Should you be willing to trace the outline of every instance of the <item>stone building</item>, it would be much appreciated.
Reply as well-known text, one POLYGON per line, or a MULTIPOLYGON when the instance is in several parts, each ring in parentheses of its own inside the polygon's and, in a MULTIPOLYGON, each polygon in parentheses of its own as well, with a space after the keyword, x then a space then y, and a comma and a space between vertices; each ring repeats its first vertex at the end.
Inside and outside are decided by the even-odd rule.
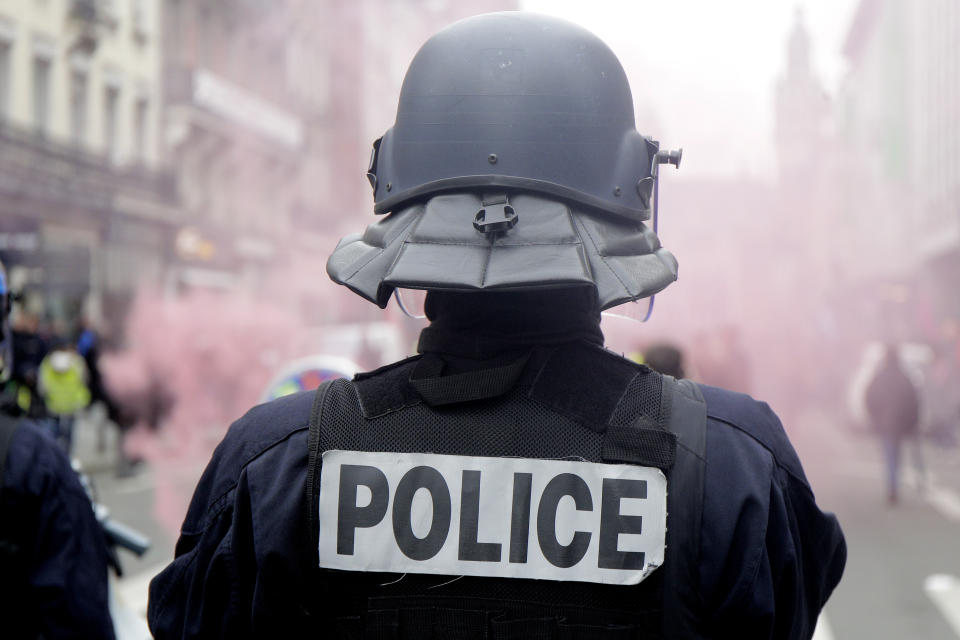
POLYGON ((52 323, 54 329, 67 334, 84 310, 97 319, 123 307, 140 280, 161 278, 168 240, 178 216, 171 176, 161 170, 158 142, 160 115, 160 67, 159 0, 112 1, 98 0, 0 0, 0 256, 7 262, 14 287, 24 290, 27 307, 52 323))

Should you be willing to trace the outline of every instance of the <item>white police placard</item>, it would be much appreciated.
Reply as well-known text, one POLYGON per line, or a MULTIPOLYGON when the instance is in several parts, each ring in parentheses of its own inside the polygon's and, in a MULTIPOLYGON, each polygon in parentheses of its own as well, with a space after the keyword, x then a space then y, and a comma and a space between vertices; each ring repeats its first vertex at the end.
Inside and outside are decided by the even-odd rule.
POLYGON ((334 450, 323 452, 319 501, 319 566, 341 570, 462 575, 578 581, 614 584, 636 584, 663 563, 666 525, 666 478, 660 469, 630 465, 540 459, 479 457, 417 453, 392 453, 334 450))

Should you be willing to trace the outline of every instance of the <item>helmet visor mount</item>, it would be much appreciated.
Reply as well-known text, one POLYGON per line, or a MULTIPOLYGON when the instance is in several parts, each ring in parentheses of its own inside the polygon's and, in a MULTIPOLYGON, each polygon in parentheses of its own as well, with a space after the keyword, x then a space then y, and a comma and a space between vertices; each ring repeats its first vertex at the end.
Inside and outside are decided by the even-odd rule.
MULTIPOLYGON (((659 238, 659 217, 658 213, 659 195, 659 164, 672 164, 678 169, 682 158, 683 149, 673 151, 657 151, 653 159, 652 168, 653 184, 651 225, 655 236, 659 238)), ((648 321, 653 313, 655 298, 655 294, 646 298, 625 303, 602 312, 602 316, 623 319, 644 323, 648 321)))

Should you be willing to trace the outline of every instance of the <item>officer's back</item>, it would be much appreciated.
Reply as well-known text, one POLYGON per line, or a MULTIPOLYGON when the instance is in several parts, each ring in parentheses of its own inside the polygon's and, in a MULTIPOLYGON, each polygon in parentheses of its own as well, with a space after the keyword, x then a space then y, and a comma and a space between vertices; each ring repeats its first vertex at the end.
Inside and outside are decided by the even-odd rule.
POLYGON ((541 16, 504 12, 462 20, 429 40, 415 57, 404 83, 396 124, 376 144, 369 175, 381 221, 342 241, 327 263, 330 277, 383 308, 396 288, 426 289, 429 326, 420 334, 419 356, 253 409, 229 430, 195 491, 172 564, 151 583, 150 622, 156 637, 267 636, 535 638, 618 637, 808 637, 843 568, 846 547, 836 519, 818 510, 798 460, 774 413, 748 397, 663 376, 604 350, 600 311, 654 295, 677 278, 677 263, 648 226, 658 166, 681 159, 634 129, 632 100, 623 70, 604 43, 574 25, 541 16))

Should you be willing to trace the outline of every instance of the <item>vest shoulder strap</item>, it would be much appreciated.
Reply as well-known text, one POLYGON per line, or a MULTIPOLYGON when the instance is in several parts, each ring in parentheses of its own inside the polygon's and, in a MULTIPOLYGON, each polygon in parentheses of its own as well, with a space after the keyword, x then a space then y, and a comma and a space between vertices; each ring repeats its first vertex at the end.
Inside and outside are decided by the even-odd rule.
POLYGON ((604 461, 629 463, 659 467, 668 474, 667 510, 669 515, 666 555, 663 567, 664 625, 665 637, 694 637, 702 606, 700 599, 698 564, 702 513, 707 413, 705 401, 698 386, 692 382, 650 372, 638 373, 629 383, 613 414, 603 438, 602 455, 604 461))
POLYGON ((643 368, 627 378, 620 397, 603 434, 601 455, 604 462, 625 463, 656 467, 666 472, 673 466, 676 456, 677 434, 669 428, 672 405, 670 389, 667 378, 656 372, 643 368))
POLYGON ((670 376, 664 376, 664 402, 669 402, 670 406, 666 427, 678 436, 678 445, 685 449, 697 458, 703 459, 705 452, 705 442, 707 411, 705 399, 697 384, 689 380, 684 379, 678 380, 670 376))
POLYGON ((665 571, 664 593, 672 596, 665 599, 665 637, 695 637, 703 609, 699 579, 699 563, 704 490, 707 411, 706 404, 698 386, 690 381, 664 376, 664 398, 671 404, 667 429, 677 437, 677 451, 676 460, 669 477, 667 504, 670 524, 667 536, 667 547, 664 565, 661 569, 665 571), (684 545, 671 544, 671 540, 684 539, 684 545))
POLYGON ((501 396, 514 387, 523 372, 532 352, 529 351, 517 359, 501 366, 446 376, 439 376, 443 362, 438 358, 424 358, 413 371, 409 379, 410 384, 424 401, 431 406, 437 406, 486 399, 501 396))
POLYGON ((308 443, 308 462, 306 488, 306 496, 310 527, 310 535, 308 542, 310 549, 308 557, 312 558, 314 567, 318 562, 318 550, 315 543, 319 535, 318 503, 321 455, 322 457, 321 444, 323 412, 327 396, 334 385, 343 386, 343 380, 338 379, 324 382, 317 388, 309 420, 308 443))

